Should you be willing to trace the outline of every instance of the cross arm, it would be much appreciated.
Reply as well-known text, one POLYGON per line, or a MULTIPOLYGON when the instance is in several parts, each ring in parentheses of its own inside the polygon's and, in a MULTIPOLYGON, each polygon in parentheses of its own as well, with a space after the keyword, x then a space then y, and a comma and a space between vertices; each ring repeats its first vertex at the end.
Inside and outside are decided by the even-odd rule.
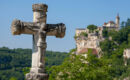
POLYGON ((39 29, 39 27, 36 23, 28 22, 23 22, 19 20, 15 20, 17 19, 13 20, 11 27, 11 31, 13 35, 27 34, 34 34, 35 33, 35 29, 39 29))
MULTIPOLYGON (((11 29, 13 35, 28 34, 34 34, 40 30, 40 27, 43 25, 40 23, 27 22, 23 22, 19 20, 15 20, 12 22, 11 29)), ((57 24, 46 24, 45 27, 46 27, 45 31, 47 32, 47 36, 55 36, 59 38, 61 38, 65 36, 65 33, 66 29, 65 24, 61 23, 57 24)))
POLYGON ((54 35, 59 38, 61 38, 65 36, 66 27, 65 24, 61 23, 57 24, 46 24, 47 28, 46 32, 47 30, 47 35, 51 36, 55 36, 54 35))

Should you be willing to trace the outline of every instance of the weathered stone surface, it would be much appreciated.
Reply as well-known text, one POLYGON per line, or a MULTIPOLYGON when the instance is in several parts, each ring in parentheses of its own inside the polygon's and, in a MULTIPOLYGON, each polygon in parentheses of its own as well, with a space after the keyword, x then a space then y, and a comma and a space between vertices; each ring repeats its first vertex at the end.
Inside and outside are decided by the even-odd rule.
POLYGON ((127 66, 127 60, 130 59, 130 49, 125 49, 123 53, 124 61, 125 66, 127 66))
MULTIPOLYGON (((96 31, 95 29, 93 33, 90 32, 89 29, 85 28, 87 29, 83 28, 80 28, 76 29, 76 37, 75 38, 76 42, 77 52, 75 53, 80 54, 80 52, 84 52, 85 50, 84 51, 85 47, 87 49, 91 48, 92 49, 96 49, 98 53, 101 52, 100 46, 99 45, 100 41, 103 41, 104 39, 102 32, 104 29, 113 30, 114 30, 118 31, 120 28, 119 23, 120 25, 120 20, 119 13, 116 18, 116 22, 112 21, 107 22, 109 23, 104 23, 102 27, 97 27, 96 31), (81 33, 85 33, 89 35, 86 37, 80 36, 81 33), (98 34, 96 32, 97 30, 98 34)), ((109 39, 112 40, 111 36, 109 39)), ((102 56, 100 54, 97 55, 102 56)))
POLYGON ((57 24, 46 24, 46 19, 47 15, 46 14, 48 6, 45 4, 34 4, 32 5, 33 11, 33 22, 23 22, 19 20, 14 20, 12 23, 12 25, 11 30, 13 35, 28 34, 34 35, 33 36, 33 45, 32 62, 32 66, 30 70, 30 74, 29 72, 26 76, 26 80, 48 80, 48 76, 45 72, 45 54, 47 46, 46 39, 47 36, 55 36, 59 38, 63 38, 65 35, 65 33, 66 29, 65 24, 61 23, 57 24))
POLYGON ((44 73, 29 73, 27 74, 26 75, 26 79, 29 80, 48 80, 49 75, 44 73))
MULTIPOLYGON (((37 33, 40 28, 40 26, 43 24, 39 23, 27 22, 23 22, 19 20, 15 19, 12 23, 11 27, 11 31, 13 35, 28 34, 33 34, 37 33)), ((65 33, 66 29, 65 24, 61 23, 57 23, 59 24, 48 24, 44 25, 46 26, 46 29, 45 29, 47 33, 47 36, 55 36, 59 38, 61 38, 65 36, 65 33)))
POLYGON ((98 28, 92 33, 91 32, 90 34, 89 29, 80 29, 76 30, 76 34, 77 38, 75 39, 76 41, 77 53, 76 51, 77 54, 86 53, 84 52, 88 50, 86 49, 91 49, 95 52, 93 53, 99 56, 100 56, 99 53, 101 51, 99 43, 101 43, 99 42, 103 40, 102 33, 102 29, 98 28), (88 34, 88 36, 83 36, 79 34, 81 34, 83 33, 81 32, 88 34), (100 31, 99 32, 97 36, 96 31, 100 31))

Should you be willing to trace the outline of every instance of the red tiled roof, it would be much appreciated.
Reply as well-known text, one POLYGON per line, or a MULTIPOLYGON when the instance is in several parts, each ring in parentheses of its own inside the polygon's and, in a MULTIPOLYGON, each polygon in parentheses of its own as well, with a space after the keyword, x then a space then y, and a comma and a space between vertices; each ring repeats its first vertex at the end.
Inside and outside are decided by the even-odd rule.
POLYGON ((88 50, 87 48, 82 48, 84 49, 80 50, 79 54, 85 53, 89 51, 88 50))
POLYGON ((92 54, 98 55, 98 51, 97 50, 93 48, 92 50, 92 54))
POLYGON ((112 24, 116 23, 113 21, 109 21, 109 23, 114 23, 112 24))
POLYGON ((104 23, 105 26, 107 23, 104 23))
MULTIPOLYGON (((80 54, 88 52, 88 48, 84 48, 78 53, 80 54)), ((90 48, 92 49, 92 54, 97 55, 98 55, 98 51, 94 48, 90 48)))

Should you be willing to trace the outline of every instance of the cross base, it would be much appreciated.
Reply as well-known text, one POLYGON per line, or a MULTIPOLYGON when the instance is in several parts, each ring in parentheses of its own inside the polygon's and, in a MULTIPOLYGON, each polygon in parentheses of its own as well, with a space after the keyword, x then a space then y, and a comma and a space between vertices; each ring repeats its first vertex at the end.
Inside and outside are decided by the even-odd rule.
POLYGON ((42 73, 35 73, 31 72, 27 74, 26 75, 26 80, 48 80, 49 76, 48 74, 42 73))
POLYGON ((30 73, 45 73, 45 72, 44 68, 31 68, 30 73))

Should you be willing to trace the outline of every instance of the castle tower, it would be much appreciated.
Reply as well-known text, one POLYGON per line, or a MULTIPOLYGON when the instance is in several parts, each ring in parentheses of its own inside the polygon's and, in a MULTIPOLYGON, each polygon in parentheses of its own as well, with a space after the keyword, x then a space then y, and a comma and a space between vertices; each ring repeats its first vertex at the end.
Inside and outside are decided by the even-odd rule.
POLYGON ((119 14, 117 14, 116 19, 116 28, 117 26, 119 30, 120 27, 120 19, 119 14))

